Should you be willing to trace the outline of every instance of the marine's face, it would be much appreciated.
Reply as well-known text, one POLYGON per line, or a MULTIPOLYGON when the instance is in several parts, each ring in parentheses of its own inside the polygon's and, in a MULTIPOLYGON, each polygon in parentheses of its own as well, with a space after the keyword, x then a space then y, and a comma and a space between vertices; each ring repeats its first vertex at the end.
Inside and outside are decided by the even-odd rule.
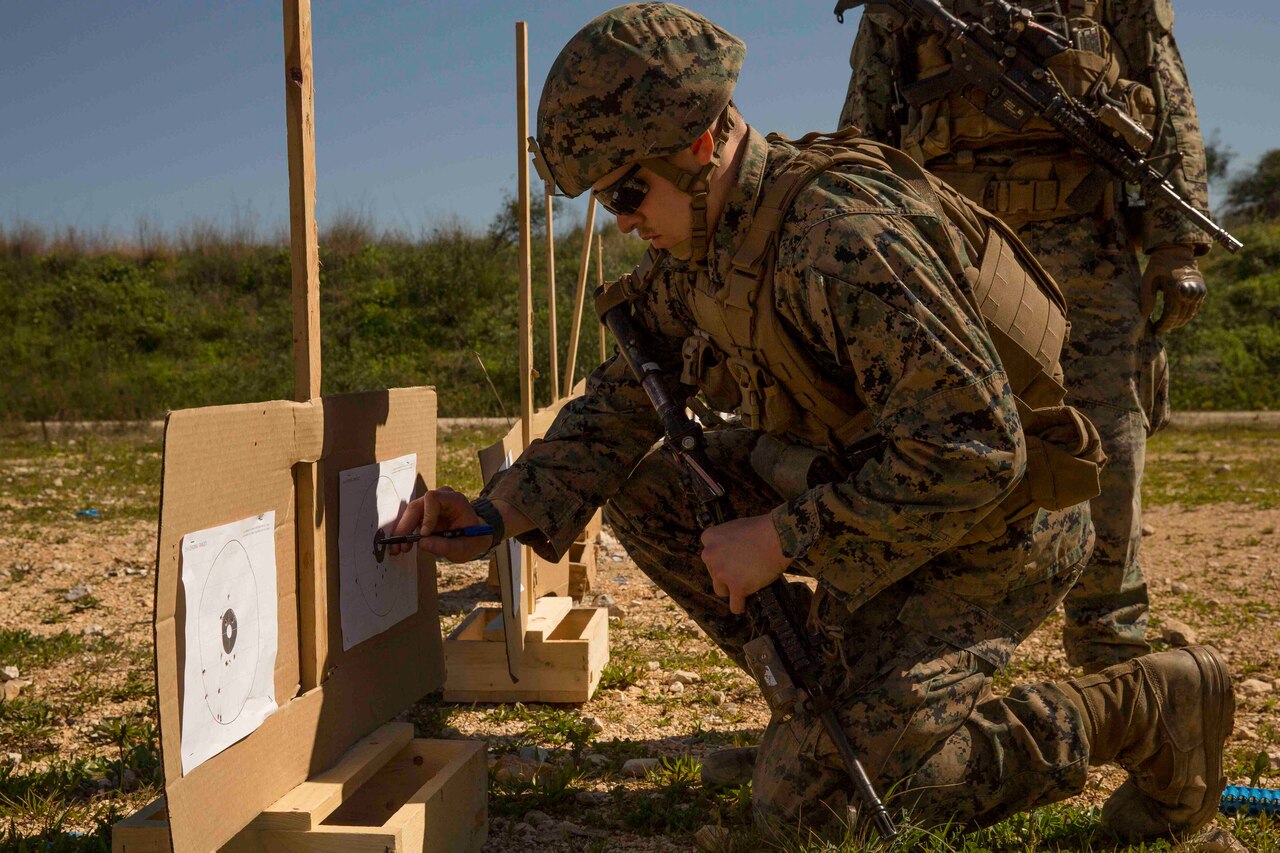
MULTIPOLYGON (((643 200, 633 213, 616 215, 618 229, 624 233, 635 232, 655 248, 670 251, 677 257, 686 258, 690 255, 688 242, 692 232, 692 216, 691 197, 677 189, 674 184, 648 169, 642 166, 635 170, 631 180, 639 179, 649 188, 643 200)), ((630 164, 613 171, 594 184, 592 189, 596 191, 604 190, 617 182, 633 169, 630 164)))

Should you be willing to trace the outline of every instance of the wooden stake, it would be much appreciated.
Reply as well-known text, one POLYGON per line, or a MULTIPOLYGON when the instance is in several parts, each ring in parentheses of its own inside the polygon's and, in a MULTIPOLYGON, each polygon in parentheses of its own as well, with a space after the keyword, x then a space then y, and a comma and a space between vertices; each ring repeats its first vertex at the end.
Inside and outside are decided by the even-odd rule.
POLYGON ((561 392, 557 385, 559 376, 556 301, 554 232, 553 217, 554 185, 546 183, 544 192, 546 215, 546 241, 549 331, 550 374, 549 378, 552 404, 560 399, 561 392))
POLYGON ((583 244, 575 296, 574 312, 563 384, 564 394, 569 394, 574 386, 574 375, 579 344, 591 250, 595 236, 594 232, 596 213, 596 203, 593 197, 588 200, 588 210, 584 229, 583 244))
POLYGON ((517 93, 518 173, 519 277, 519 336, 520 348, 519 361, 521 404, 522 448, 528 448, 534 407, 532 381, 533 377, 531 254, 530 190, 528 134, 528 90, 527 23, 519 20, 516 25, 517 93))
MULTIPOLYGON (((304 403, 321 396, 318 235, 315 214, 314 98, 310 0, 283 0, 284 50, 292 280, 293 324, 294 399, 304 403)), ((316 462, 297 466, 299 599, 300 621, 300 680, 303 693, 319 685, 328 666, 328 604, 322 471, 316 462)))
MULTIPOLYGON (((603 232, 596 237, 597 261, 597 283, 598 287, 603 287, 604 283, 603 260, 603 232)), ((602 364, 608 359, 606 338, 607 334, 607 329, 602 322, 599 327, 599 341, 600 363, 602 364)))

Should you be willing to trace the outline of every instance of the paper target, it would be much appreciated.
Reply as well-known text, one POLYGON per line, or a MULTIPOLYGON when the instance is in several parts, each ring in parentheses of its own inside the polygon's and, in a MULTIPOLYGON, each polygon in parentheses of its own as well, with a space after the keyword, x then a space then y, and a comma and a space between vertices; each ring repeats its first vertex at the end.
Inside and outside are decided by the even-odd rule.
POLYGON ((274 542, 274 511, 185 536, 182 545, 182 578, 185 606, 182 729, 182 758, 184 774, 252 732, 277 708, 274 695, 274 672, 277 649, 277 584, 274 542))
POLYGON ((413 551, 393 557, 375 548, 375 539, 379 531, 389 536, 411 498, 416 479, 416 453, 394 459, 343 471, 339 475, 339 599, 344 651, 383 631, 417 611, 417 554, 413 551))
POLYGON ((201 677, 205 702, 214 721, 226 726, 238 719, 255 681, 258 656, 258 639, 257 586, 249 556, 241 542, 233 539, 225 544, 214 560, 200 596, 197 617, 199 624, 201 677))
POLYGON ((356 573, 356 583, 365 602, 371 611, 380 616, 385 616, 392 608, 392 587, 398 567, 393 558, 385 557, 381 559, 372 544, 378 532, 390 536, 403 505, 407 504, 407 499, 401 497, 392 480, 386 476, 379 476, 376 482, 366 490, 358 510, 354 527, 357 540, 363 535, 370 543, 368 559, 359 560, 356 573), (388 518, 392 521, 382 523, 378 520, 388 518))

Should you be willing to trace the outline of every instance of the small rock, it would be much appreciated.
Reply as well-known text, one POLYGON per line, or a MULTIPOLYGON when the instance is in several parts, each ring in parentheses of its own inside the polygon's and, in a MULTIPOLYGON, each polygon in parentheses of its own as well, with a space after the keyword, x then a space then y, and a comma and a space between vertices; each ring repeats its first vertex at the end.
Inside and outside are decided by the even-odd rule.
POLYGON ((0 688, 0 700, 7 702, 13 701, 20 697, 22 689, 27 683, 21 680, 16 679, 7 681, 6 680, 0 688))
POLYGON ((8 752, 3 757, 4 763, 9 766, 15 768, 21 764, 23 760, 23 755, 19 752, 8 752))
POLYGON ((720 706, 724 704, 727 698, 726 692, 717 690, 712 693, 711 697, 714 705, 720 706))
POLYGON ((687 635, 697 636, 701 631, 700 627, 693 619, 686 619, 679 627, 679 631, 687 635))
POLYGON ((546 763, 550 753, 545 748, 534 745, 530 745, 520 749, 518 754, 521 759, 540 765, 546 763))
POLYGON ((131 768, 125 768, 121 778, 121 782, 120 787, 125 791, 135 789, 139 780, 136 772, 131 768))
POLYGON ((1267 682, 1254 678, 1245 680, 1241 683, 1238 688, 1241 693, 1248 696, 1253 696, 1262 695, 1270 693, 1275 689, 1273 685, 1267 682))
POLYGON ((617 555, 612 555, 610 558, 613 563, 620 563, 624 561, 624 557, 617 555))
POLYGON ((692 671, 676 670, 669 675, 669 681, 681 683, 688 685, 700 682, 701 678, 699 674, 692 671))
POLYGON ((1219 827, 1212 827, 1189 841, 1174 848, 1174 853, 1248 853, 1248 849, 1227 830, 1219 827))
POLYGON ((587 716, 583 718, 583 722, 587 725, 592 732, 597 733, 603 732, 604 728, 604 724, 599 718, 592 716, 587 716))
POLYGON ((681 695, 685 690, 685 683, 678 681, 668 684, 668 692, 674 695, 681 695))
POLYGON ((609 833, 603 830, 580 826, 570 821, 566 820, 559 823, 557 828, 563 835, 585 838, 607 838, 609 833))
POLYGON ((83 627, 80 632, 82 636, 89 637, 97 637, 104 636, 105 630, 102 625, 94 624, 83 627))
POLYGON ((1244 724, 1236 724, 1232 733, 1233 739, 1248 741, 1254 740, 1257 736, 1254 729, 1244 724))
POLYGON ((11 681, 20 677, 20 670, 15 666, 9 665, 7 666, 0 667, 0 681, 11 681))
POLYGON ((539 810, 534 809, 528 811, 523 817, 523 821, 534 827, 539 827, 556 822, 556 820, 546 813, 539 810))
POLYGON ((597 753, 589 753, 583 756, 583 762, 595 769, 602 769, 608 766, 610 762, 607 756, 597 753))
POLYGON ((534 762, 526 760, 513 753, 508 753, 499 757, 494 767, 494 776, 498 781, 507 783, 518 782, 527 782, 532 780, 536 777, 539 767, 534 762))
POLYGON ((1221 606, 1221 601, 1215 598, 1210 598, 1205 601, 1205 603, 1208 607, 1215 608, 1221 606))
POLYGON ((529 824, 524 822, 517 822, 513 828, 513 832, 523 835, 534 834, 535 832, 534 828, 529 824))
POLYGON ((659 589, 654 592, 653 598, 658 600, 668 598, 669 594, 663 590, 659 589))
POLYGON ((646 669, 652 672, 660 670, 660 663, 655 660, 650 660, 646 662, 646 669))
POLYGON ((1232 472, 1232 465, 1224 463, 1220 465, 1215 468, 1215 473, 1224 474, 1232 472))
POLYGON ((648 775, 649 772, 657 767, 659 763, 659 759, 655 758, 633 758, 625 762, 622 766, 619 772, 619 776, 630 778, 642 778, 648 775))
POLYGON ((92 588, 90 585, 78 585, 69 589, 64 595, 64 600, 68 602, 76 602, 92 594, 92 588))
POLYGON ((1179 581, 1175 581, 1170 584, 1171 592, 1178 595, 1188 594, 1191 591, 1187 584, 1179 581))
POLYGON ((1165 617, 1163 621, 1161 632, 1162 639, 1173 647, 1183 647, 1194 645, 1198 642, 1198 636, 1195 630, 1185 623, 1173 618, 1165 617))
POLYGON ((598 540, 600 545, 604 546, 606 549, 611 548, 620 547, 620 544, 610 531, 606 530, 601 530, 598 540))
POLYGON ((1152 525, 1148 524, 1143 524, 1141 528, 1141 533, 1144 537, 1153 535, 1157 531, 1152 525))
POLYGON ((594 607, 600 607, 607 608, 609 616, 614 617, 622 617, 626 616, 628 612, 624 606, 620 604, 609 594, 601 594, 596 596, 594 603, 594 607))
POLYGON ((739 706, 734 703, 727 703, 722 706, 722 714, 726 716, 736 716, 740 711, 739 706))
POLYGON ((701 827, 694 835, 694 841, 697 849, 711 853, 719 853, 724 850, 730 837, 730 832, 727 828, 708 824, 701 827))
POLYGON ((625 691, 628 694, 635 696, 639 696, 643 694, 643 689, 638 686, 633 684, 628 686, 625 691))
POLYGON ((576 802, 582 805, 590 807, 604 805, 609 799, 609 793, 602 791, 580 791, 575 793, 574 798, 576 802))

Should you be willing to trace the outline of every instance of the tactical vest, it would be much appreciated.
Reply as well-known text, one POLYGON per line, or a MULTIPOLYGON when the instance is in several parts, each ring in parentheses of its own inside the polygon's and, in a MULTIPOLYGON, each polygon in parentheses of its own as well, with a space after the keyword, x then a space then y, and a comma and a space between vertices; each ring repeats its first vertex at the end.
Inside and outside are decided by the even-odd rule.
MULTIPOLYGON (((823 454, 839 471, 853 454, 879 443, 872 414, 847 378, 840 382, 812 356, 779 316, 774 299, 776 275, 792 275, 775 267, 783 219, 798 194, 822 172, 834 167, 856 165, 896 174, 943 219, 952 223, 979 253, 978 264, 965 266, 970 295, 993 340, 1024 420, 1042 431, 1057 432, 1051 449, 1027 429, 1029 474, 1005 503, 1024 513, 1030 508, 1062 508, 1097 495, 1101 447, 1090 423, 1061 403, 1065 394, 1059 357, 1069 330, 1064 299, 1056 284, 1005 223, 927 173, 901 151, 860 138, 855 128, 831 135, 813 133, 793 142, 771 133, 769 142, 786 141, 800 152, 778 170, 758 203, 748 232, 732 259, 732 269, 724 286, 715 290, 694 286, 687 302, 698 329, 684 344, 683 383, 701 388, 717 409, 737 411, 744 426, 776 437, 761 448, 768 462, 753 458, 758 471, 787 498, 815 484, 806 480, 823 454)), ((640 269, 609 286, 596 300, 600 315, 619 302, 633 300, 645 286, 656 254, 651 252, 640 269)), ((1001 531, 1009 513, 997 513, 993 521, 1001 531)), ((954 242, 950 250, 960 259, 966 255, 954 242)), ((854 211, 863 202, 846 201, 854 211)), ((866 203, 868 213, 880 210, 866 203)))
MULTIPOLYGON (((914 76, 900 88, 908 110, 900 134, 900 147, 969 197, 1015 225, 1085 212, 1098 206, 1112 189, 1113 181, 1089 159, 1061 148, 1062 138, 1048 122, 1034 117, 1018 132, 985 115, 978 106, 986 95, 967 84, 938 34, 927 34, 906 48, 915 52, 914 76), (1001 156, 1001 149, 1017 148, 1017 157, 1001 156)), ((1070 96, 1094 108, 1109 104, 1151 133, 1157 125, 1156 97, 1147 85, 1121 78, 1121 58, 1103 21, 1104 0, 1031 0, 1028 5, 1038 22, 1067 39, 1073 46, 1045 63, 1070 96)), ((962 20, 982 20, 982 0, 943 0, 962 20)), ((1133 138, 1140 149, 1150 143, 1133 138)))

